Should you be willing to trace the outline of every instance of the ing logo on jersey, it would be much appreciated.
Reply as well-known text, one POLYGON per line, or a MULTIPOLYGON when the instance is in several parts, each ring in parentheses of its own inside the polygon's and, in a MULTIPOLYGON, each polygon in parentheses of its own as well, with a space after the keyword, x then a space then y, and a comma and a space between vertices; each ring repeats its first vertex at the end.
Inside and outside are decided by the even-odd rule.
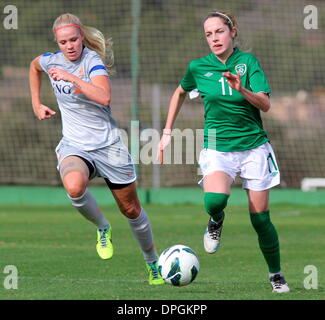
MULTIPOLYGON (((83 92, 81 90, 81 89, 74 85, 68 84, 61 84, 57 82, 59 81, 54 81, 52 84, 55 93, 60 94, 64 94, 68 95, 73 94, 83 94, 83 92)), ((77 77, 82 79, 85 75, 84 70, 83 68, 80 68, 77 73, 77 77)))
POLYGON ((54 84, 52 84, 55 94, 71 95, 72 94, 82 94, 82 92, 79 88, 72 85, 64 85, 56 83, 54 84))
POLYGON ((239 64, 235 66, 235 69, 236 73, 240 75, 241 76, 242 76, 246 73, 247 69, 246 64, 239 64))
POLYGON ((55 93, 56 94, 61 94, 70 95, 72 91, 72 86, 67 84, 56 83, 58 82, 56 81, 54 82, 52 82, 52 86, 55 93))

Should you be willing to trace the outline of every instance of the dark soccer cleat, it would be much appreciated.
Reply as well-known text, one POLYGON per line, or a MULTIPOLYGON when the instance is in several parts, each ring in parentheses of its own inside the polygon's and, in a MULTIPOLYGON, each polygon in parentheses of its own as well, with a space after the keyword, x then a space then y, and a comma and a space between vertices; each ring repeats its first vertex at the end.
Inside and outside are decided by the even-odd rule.
POLYGON ((215 222, 210 218, 209 222, 204 234, 204 247, 206 252, 208 253, 212 253, 216 252, 219 247, 220 247, 221 235, 223 224, 223 220, 218 223, 215 222))
POLYGON ((286 293, 290 291, 290 290, 283 275, 282 275, 279 273, 269 278, 272 288, 273 288, 272 292, 279 293, 286 293))

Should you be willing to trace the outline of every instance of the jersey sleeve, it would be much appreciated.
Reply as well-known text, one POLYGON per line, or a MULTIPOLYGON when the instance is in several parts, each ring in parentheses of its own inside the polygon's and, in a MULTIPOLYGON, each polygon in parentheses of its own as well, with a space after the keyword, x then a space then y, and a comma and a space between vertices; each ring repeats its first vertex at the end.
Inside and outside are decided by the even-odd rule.
POLYGON ((39 64, 43 70, 47 73, 49 68, 50 68, 49 65, 50 59, 53 53, 46 53, 42 55, 41 56, 39 60, 39 64))
POLYGON ((101 58, 97 55, 94 55, 90 57, 87 67, 88 77, 91 78, 97 76, 103 75, 105 76, 109 76, 109 74, 105 65, 101 58))
POLYGON ((251 61, 250 63, 248 72, 249 76, 249 80, 250 86, 253 92, 257 93, 258 92, 264 92, 268 94, 272 92, 271 91, 269 87, 268 81, 265 74, 256 57, 252 55, 251 57, 251 61))
POLYGON ((180 84, 183 89, 188 92, 193 90, 197 88, 197 86, 191 70, 191 62, 188 66, 187 70, 180 84))

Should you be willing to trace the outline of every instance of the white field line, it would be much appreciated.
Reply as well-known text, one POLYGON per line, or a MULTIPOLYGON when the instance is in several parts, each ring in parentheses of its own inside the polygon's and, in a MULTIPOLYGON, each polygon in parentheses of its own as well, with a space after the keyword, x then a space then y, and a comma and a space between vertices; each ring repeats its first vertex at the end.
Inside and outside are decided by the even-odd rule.
POLYGON ((112 282, 121 283, 137 283, 146 282, 146 280, 145 279, 141 280, 129 280, 119 279, 121 280, 115 279, 95 279, 79 278, 75 278, 55 277, 36 277, 24 276, 20 276, 19 275, 18 280, 24 280, 51 281, 55 282, 58 281, 68 281, 75 282, 73 281, 80 282, 90 282, 107 283, 112 282))

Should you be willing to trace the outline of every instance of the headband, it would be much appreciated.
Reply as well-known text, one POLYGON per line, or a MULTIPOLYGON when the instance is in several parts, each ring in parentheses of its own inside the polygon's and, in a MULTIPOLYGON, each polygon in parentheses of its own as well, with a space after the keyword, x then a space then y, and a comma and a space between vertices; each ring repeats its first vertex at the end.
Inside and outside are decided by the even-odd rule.
POLYGON ((227 19, 229 22, 232 28, 233 28, 233 22, 232 21, 227 15, 220 12, 212 12, 223 17, 227 19))
POLYGON ((70 25, 65 25, 57 28, 53 31, 55 32, 58 31, 60 29, 67 27, 74 27, 81 28, 81 26, 80 25, 72 24, 68 24, 70 25))

